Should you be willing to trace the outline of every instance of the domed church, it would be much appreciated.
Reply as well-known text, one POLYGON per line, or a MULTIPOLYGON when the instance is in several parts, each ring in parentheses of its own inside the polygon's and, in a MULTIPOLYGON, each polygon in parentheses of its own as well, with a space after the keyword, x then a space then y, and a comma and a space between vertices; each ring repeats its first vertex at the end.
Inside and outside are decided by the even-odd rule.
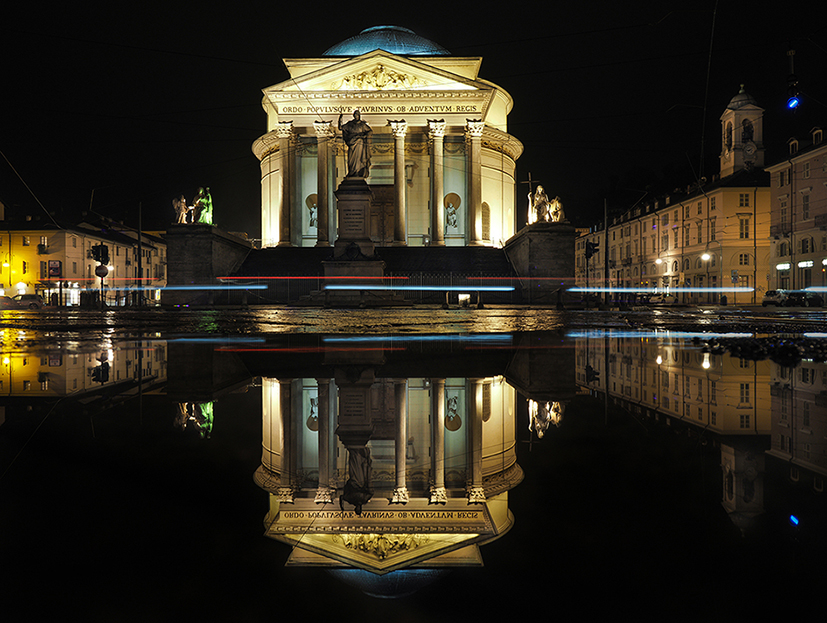
POLYGON ((378 247, 453 246, 501 247, 515 232, 515 164, 524 147, 508 133, 507 120, 513 102, 507 91, 479 77, 482 58, 453 56, 441 46, 404 28, 379 25, 334 45, 317 58, 284 59, 291 78, 264 89, 262 104, 267 116, 267 132, 252 144, 261 167, 262 247, 331 247, 337 236, 337 213, 334 193, 348 173, 347 151, 340 127, 355 118, 370 126, 365 179, 372 193, 369 229, 371 241, 378 247))

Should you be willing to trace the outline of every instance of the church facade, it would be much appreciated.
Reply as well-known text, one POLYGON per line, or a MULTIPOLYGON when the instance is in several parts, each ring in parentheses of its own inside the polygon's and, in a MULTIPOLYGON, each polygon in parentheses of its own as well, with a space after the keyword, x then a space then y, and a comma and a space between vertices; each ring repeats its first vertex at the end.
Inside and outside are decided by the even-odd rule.
POLYGON ((284 59, 291 78, 263 90, 263 107, 267 115, 267 133, 255 140, 252 148, 261 165, 262 247, 286 246, 291 247, 332 246, 337 236, 336 190, 347 173, 347 154, 339 126, 353 118, 356 110, 371 128, 369 173, 366 180, 373 194, 370 212, 370 238, 378 246, 480 246, 499 247, 515 233, 515 165, 524 147, 508 133, 507 120, 513 102, 508 92, 478 76, 482 57, 454 57, 438 45, 404 28, 382 26, 371 28, 327 50, 320 58, 284 59))

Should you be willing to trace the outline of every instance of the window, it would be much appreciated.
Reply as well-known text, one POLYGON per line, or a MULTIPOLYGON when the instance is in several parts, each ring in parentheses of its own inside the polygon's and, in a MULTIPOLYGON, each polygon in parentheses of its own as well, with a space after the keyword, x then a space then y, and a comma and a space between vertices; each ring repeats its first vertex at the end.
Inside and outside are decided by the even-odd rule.
POLYGON ((688 225, 684 227, 684 243, 683 243, 685 247, 690 245, 690 229, 688 225))
POLYGON ((701 222, 697 222, 697 240, 698 244, 703 243, 703 227, 701 222))
POLYGON ((739 399, 740 404, 750 404, 750 383, 741 383, 740 386, 740 401, 739 399))
POLYGON ((668 250, 669 246, 669 243, 668 234, 662 237, 662 250, 668 250))
MULTIPOLYGON (((750 228, 750 217, 740 216, 739 219, 739 239, 750 239, 750 234, 749 230, 750 228)), ((748 199, 748 195, 741 195, 747 197, 748 199)))
POLYGON ((715 210, 716 208, 716 197, 711 197, 710 200, 710 210, 715 210))
POLYGON ((782 199, 780 202, 780 225, 785 228, 789 222, 788 208, 786 199, 782 199))
POLYGON ((778 176, 778 186, 782 188, 785 184, 785 172, 783 171, 779 171, 778 176))
POLYGON ((702 202, 698 202, 697 207, 697 214, 702 214, 702 202))
POLYGON ((749 428, 750 424, 750 416, 747 412, 746 414, 740 414, 739 420, 740 420, 739 424, 741 429, 745 429, 749 428))
POLYGON ((716 241, 716 218, 711 218, 710 221, 710 241, 716 241))
POLYGON ((750 205, 749 198, 749 194, 747 193, 740 193, 739 196, 739 207, 749 207, 750 205))
POLYGON ((22 236, 22 245, 25 246, 30 246, 30 237, 28 236, 22 236))
POLYGON ((810 163, 808 162, 804 162, 802 168, 802 172, 804 180, 805 179, 809 179, 810 177, 810 163))
POLYGON ((748 254, 740 254, 739 257, 739 265, 744 266, 749 266, 750 264, 750 255, 748 254))
POLYGON ((73 248, 77 248, 77 238, 73 236, 71 239, 72 245, 73 248))
POLYGON ((806 220, 810 218, 810 195, 805 193, 802 197, 802 219, 806 220))

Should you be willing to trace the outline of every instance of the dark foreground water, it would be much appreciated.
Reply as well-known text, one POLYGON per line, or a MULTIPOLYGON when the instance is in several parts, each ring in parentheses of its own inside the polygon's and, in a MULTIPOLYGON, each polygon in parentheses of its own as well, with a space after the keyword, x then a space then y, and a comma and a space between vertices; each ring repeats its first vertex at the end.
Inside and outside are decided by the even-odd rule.
MULTIPOLYGON (((273 310, 235 313, 11 314, 0 319, 0 618, 4 621, 66 620, 107 621, 266 621, 294 617, 344 620, 451 621, 496 617, 635 618, 676 621, 743 621, 772 615, 797 618, 820 606, 827 548, 824 478, 827 473, 827 363, 811 360, 783 362, 736 357, 706 346, 705 332, 757 334, 818 331, 822 317, 564 315, 545 310, 447 310, 347 312, 273 310), (265 530, 301 507, 337 509, 358 447, 370 448, 372 460, 370 511, 425 508, 438 510, 506 506, 514 522, 475 542, 483 564, 453 566, 425 557, 416 567, 447 572, 408 596, 379 600, 330 573, 327 566, 285 566, 289 558, 309 547, 321 524, 308 523, 293 541, 265 537, 265 530), (404 412, 405 472, 411 500, 405 507, 389 504, 399 467, 393 447, 404 412), (428 503, 433 479, 444 481, 449 504, 428 503), (313 499, 324 480, 332 486, 332 504, 314 506, 313 499), (481 483, 488 500, 468 505, 467 490, 481 483)), ((331 556, 345 551, 342 534, 383 532, 349 513, 345 529, 331 519, 331 556)), ((447 528, 421 523, 410 527, 432 540, 447 528)), ((412 586, 404 567, 389 576, 402 593, 412 586)))

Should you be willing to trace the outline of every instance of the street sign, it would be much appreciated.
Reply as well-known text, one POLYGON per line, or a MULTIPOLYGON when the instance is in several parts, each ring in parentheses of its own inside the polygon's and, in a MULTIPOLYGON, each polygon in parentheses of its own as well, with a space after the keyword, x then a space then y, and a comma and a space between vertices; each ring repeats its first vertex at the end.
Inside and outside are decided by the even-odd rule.
POLYGON ((95 269, 95 275, 101 278, 105 278, 108 274, 108 269, 106 265, 100 264, 95 269))

